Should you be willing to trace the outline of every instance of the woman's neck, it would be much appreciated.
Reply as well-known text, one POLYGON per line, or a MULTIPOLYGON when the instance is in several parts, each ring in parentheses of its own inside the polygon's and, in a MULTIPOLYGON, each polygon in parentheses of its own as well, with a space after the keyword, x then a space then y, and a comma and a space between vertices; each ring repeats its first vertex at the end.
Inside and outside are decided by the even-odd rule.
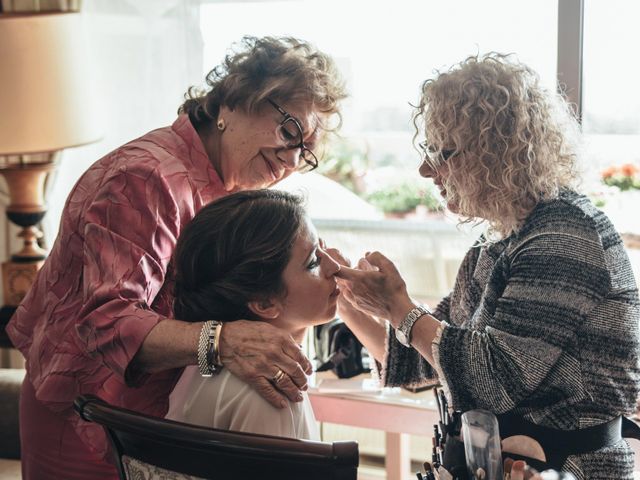
POLYGON ((201 124, 195 128, 200 138, 210 162, 220 178, 224 181, 221 165, 220 152, 220 135, 213 121, 201 124))
POLYGON ((294 340, 294 341, 300 345, 302 345, 307 328, 306 327, 302 327, 302 328, 294 330, 295 331, 289 331, 289 332, 294 340))

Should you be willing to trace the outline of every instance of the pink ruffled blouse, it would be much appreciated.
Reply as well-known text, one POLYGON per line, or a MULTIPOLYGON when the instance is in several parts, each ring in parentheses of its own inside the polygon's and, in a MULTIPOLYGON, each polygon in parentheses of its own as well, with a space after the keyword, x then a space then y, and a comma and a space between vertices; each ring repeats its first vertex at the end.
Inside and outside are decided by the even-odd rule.
POLYGON ((172 126, 155 130, 113 151, 91 166, 74 187, 67 200, 61 221, 60 232, 50 254, 35 283, 17 310, 7 328, 10 338, 26 357, 28 374, 40 402, 72 422, 81 439, 99 451, 106 451, 106 438, 99 425, 82 422, 72 409, 73 400, 80 394, 95 394, 110 403, 157 416, 164 416, 168 407, 168 397, 180 371, 174 370, 151 375, 136 375, 126 369, 150 331, 158 322, 171 315, 172 287, 170 260, 180 231, 205 204, 226 194, 222 182, 210 163, 200 139, 186 115, 180 115, 172 126))

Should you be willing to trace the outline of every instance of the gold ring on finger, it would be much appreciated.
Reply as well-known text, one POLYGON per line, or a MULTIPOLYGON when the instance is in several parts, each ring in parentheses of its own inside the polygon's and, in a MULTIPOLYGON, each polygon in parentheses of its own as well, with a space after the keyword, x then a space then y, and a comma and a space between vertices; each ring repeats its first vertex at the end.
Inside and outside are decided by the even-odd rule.
POLYGON ((273 384, 277 385, 282 380, 283 380, 286 375, 286 374, 282 369, 278 369, 278 370, 275 375, 271 378, 273 384))

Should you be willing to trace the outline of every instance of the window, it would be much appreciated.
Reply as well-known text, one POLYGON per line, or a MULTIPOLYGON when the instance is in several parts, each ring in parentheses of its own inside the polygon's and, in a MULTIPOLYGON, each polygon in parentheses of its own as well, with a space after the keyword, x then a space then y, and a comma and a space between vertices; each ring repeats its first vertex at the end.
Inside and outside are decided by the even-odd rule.
POLYGON ((492 51, 515 54, 539 72, 544 82, 551 88, 555 88, 557 37, 557 0, 514 2, 507 0, 491 0, 480 2, 472 0, 444 1, 404 0, 291 0, 293 1, 223 2, 203 5, 201 12, 201 24, 204 41, 204 71, 218 64, 228 46, 243 35, 291 35, 310 41, 334 57, 346 78, 351 97, 346 104, 342 134, 367 150, 370 169, 390 165, 409 170, 413 175, 420 157, 411 144, 413 129, 410 120, 412 110, 408 102, 418 102, 420 83, 433 74, 434 69, 442 69, 470 55, 492 51))
MULTIPOLYGON (((589 0, 584 2, 582 109, 585 156, 589 174, 586 179, 596 193, 596 203, 605 210, 618 230, 623 233, 640 233, 640 222, 637 215, 637 207, 640 200, 640 96, 637 89, 640 67, 635 59, 637 55, 636 48, 640 43, 640 32, 637 28, 637 22, 640 17, 640 3, 621 0, 602 2, 589 0), (613 187, 607 188, 600 182, 605 176, 609 176, 607 182, 613 187)), ((637 250, 629 254, 638 255, 637 250)), ((636 259, 636 268, 640 265, 636 259)))
POLYGON ((592 165, 599 168, 604 168, 609 165, 640 161, 640 97, 637 93, 638 78, 640 77, 640 66, 636 60, 636 48, 640 43, 640 31, 637 27, 637 23, 640 18, 640 3, 621 0, 611 0, 607 2, 592 1, 585 2, 584 19, 583 110, 583 130, 588 146, 588 153, 592 165))
MULTIPOLYGON (((350 179, 352 188, 382 208, 391 210, 415 207, 416 198, 424 198, 430 183, 417 175, 420 155, 413 146, 412 104, 418 104, 421 83, 439 70, 445 69, 469 56, 494 51, 514 54, 537 71, 548 88, 556 89, 558 0, 514 2, 507 0, 447 0, 435 1, 413 0, 291 0, 249 2, 227 1, 204 4, 201 8, 201 29, 204 42, 204 73, 220 63, 229 45, 247 34, 255 35, 295 36, 309 41, 335 58, 347 82, 350 97, 344 106, 342 143, 333 145, 327 155, 342 155, 348 168, 360 168, 350 179)), ((363 248, 381 250, 400 266, 412 295, 418 298, 438 298, 451 288, 458 266, 469 244, 479 233, 464 234, 455 229, 455 218, 444 226, 384 221, 342 222, 339 218, 370 218, 341 195, 331 202, 314 198, 314 180, 306 176, 299 181, 309 192, 309 208, 314 218, 325 217, 317 225, 326 241, 337 244, 350 258, 359 258, 363 248)), ((435 192, 434 206, 423 205, 427 208, 437 208, 441 197, 435 192)), ((323 184, 315 189, 326 193, 329 188, 323 184)))

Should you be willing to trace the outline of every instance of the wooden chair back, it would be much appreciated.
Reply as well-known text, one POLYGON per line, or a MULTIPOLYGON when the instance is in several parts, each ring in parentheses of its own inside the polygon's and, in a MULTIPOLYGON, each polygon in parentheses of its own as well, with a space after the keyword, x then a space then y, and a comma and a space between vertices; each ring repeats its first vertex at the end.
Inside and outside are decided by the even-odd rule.
POLYGON ((154 417, 110 405, 94 395, 83 395, 76 399, 74 407, 84 420, 97 423, 103 426, 112 445, 121 479, 146 478, 154 473, 159 477, 179 480, 192 479, 242 479, 356 480, 359 459, 357 442, 352 441, 327 443, 206 428, 154 417))

